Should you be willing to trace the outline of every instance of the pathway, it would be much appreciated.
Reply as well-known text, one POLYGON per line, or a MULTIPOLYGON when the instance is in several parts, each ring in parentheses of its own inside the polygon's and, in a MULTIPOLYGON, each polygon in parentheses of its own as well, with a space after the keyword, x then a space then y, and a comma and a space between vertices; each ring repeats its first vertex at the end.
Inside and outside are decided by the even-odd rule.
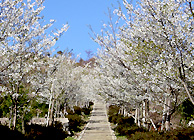
POLYGON ((110 123, 108 121, 107 113, 106 108, 106 104, 101 101, 95 103, 93 109, 89 122, 86 126, 82 133, 78 139, 79 140, 116 140, 116 138, 113 132, 110 127, 110 123))

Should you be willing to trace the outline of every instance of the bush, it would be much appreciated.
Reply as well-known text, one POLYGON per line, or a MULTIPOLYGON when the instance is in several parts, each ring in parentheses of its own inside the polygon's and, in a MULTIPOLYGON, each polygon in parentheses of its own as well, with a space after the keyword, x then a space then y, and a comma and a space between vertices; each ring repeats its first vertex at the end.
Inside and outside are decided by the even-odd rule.
POLYGON ((108 114, 109 118, 108 117, 109 121, 110 122, 116 124, 117 124, 117 120, 118 120, 123 116, 119 114, 118 114, 120 107, 119 107, 115 105, 110 105, 112 106, 109 106, 108 114))
POLYGON ((89 102, 89 107, 90 107, 95 104, 93 102, 89 102))
POLYGON ((74 133, 74 132, 78 132, 81 131, 80 126, 84 125, 85 122, 82 120, 81 116, 80 116, 76 114, 70 115, 72 114, 66 116, 69 120, 69 130, 72 136, 74 133))
POLYGON ((182 129, 172 130, 168 132, 157 132, 153 131, 149 132, 136 132, 136 133, 131 135, 131 137, 128 136, 129 139, 138 140, 153 140, 157 139, 164 140, 189 140, 194 139, 194 129, 192 128, 184 128, 182 129))
POLYGON ((112 116, 112 120, 109 122, 115 123, 113 124, 117 124, 120 120, 121 121, 123 116, 119 114, 118 115, 112 116))
POLYGON ((86 115, 90 115, 90 114, 92 110, 92 108, 88 108, 84 107, 83 109, 82 107, 82 112, 86 115))
POLYGON ((134 118, 130 117, 124 117, 123 115, 119 114, 118 114, 120 107, 119 107, 116 105, 111 105, 109 108, 108 114, 109 116, 109 122, 116 124, 118 125, 114 128, 114 131, 118 133, 118 135, 122 136, 126 136, 129 137, 136 132, 146 132, 147 130, 143 128, 141 128, 135 125, 134 120, 134 118))
POLYGON ((55 127, 49 126, 51 127, 46 127, 38 125, 27 125, 26 124, 25 129, 26 127, 25 132, 26 130, 25 134, 23 134, 20 132, 16 130, 11 130, 6 126, 4 126, 0 125, 0 128, 1 140, 45 140, 43 139, 50 140, 56 140, 54 139, 61 140, 65 140, 63 139, 67 138, 68 134, 67 132, 62 130, 62 125, 58 123, 55 127))
POLYGON ((4 126, 0 125, 0 128, 1 140, 25 140, 25 138, 23 134, 16 130, 11 130, 6 126, 4 126))
POLYGON ((181 117, 181 121, 185 120, 186 125, 190 120, 194 119, 194 115, 193 117, 194 111, 194 106, 189 99, 185 100, 179 107, 179 109, 178 109, 180 113, 182 118, 181 117))
POLYGON ((73 109, 74 107, 74 112, 69 108, 67 108, 68 115, 65 116, 69 119, 69 130, 72 136, 73 134, 74 136, 74 132, 78 132, 81 131, 81 126, 83 126, 86 122, 85 123, 84 119, 86 116, 84 115, 90 115, 90 114, 92 110, 91 104, 92 106, 93 104, 93 102, 90 102, 90 106, 87 108, 88 107, 81 108, 78 106, 74 106, 73 109))
POLYGON ((117 131, 118 135, 123 136, 125 136, 130 137, 131 135, 136 133, 137 132, 147 132, 147 130, 145 128, 139 127, 134 124, 131 125, 130 123, 127 123, 123 124, 118 124, 116 128, 114 129, 116 133, 117 131))
POLYGON ((67 113, 73 115, 75 113, 69 108, 71 107, 67 107, 66 109, 67 113))
POLYGON ((73 107, 74 109, 75 114, 81 115, 82 110, 79 106, 75 106, 73 107))
POLYGON ((117 121, 118 125, 130 125, 131 126, 135 124, 134 122, 134 118, 130 117, 125 117, 121 116, 117 121))
POLYGON ((48 140, 52 140, 56 139, 58 140, 62 140, 66 138, 67 138, 68 134, 66 131, 63 131, 61 123, 57 123, 54 128, 54 126, 45 127, 40 125, 27 125, 26 128, 26 133, 25 135, 26 139, 31 140, 35 139, 36 140, 41 140, 45 139, 48 140))
POLYGON ((109 105, 108 115, 113 116, 118 115, 118 114, 120 107, 119 107, 116 105, 111 105, 110 107, 109 105))

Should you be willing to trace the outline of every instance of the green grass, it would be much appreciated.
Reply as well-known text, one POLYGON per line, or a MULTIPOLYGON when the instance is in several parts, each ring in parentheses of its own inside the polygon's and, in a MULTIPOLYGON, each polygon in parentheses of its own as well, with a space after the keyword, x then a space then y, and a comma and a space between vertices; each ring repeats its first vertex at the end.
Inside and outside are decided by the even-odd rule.
POLYGON ((73 137, 69 137, 64 140, 77 140, 73 138, 71 138, 73 137))
POLYGON ((127 137, 125 136, 116 136, 117 138, 117 140, 127 140, 127 137))

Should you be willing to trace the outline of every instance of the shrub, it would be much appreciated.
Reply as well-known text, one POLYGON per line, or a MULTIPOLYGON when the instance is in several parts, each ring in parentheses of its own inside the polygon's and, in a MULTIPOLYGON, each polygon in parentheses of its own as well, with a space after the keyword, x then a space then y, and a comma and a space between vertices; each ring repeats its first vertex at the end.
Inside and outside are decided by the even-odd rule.
POLYGON ((67 107, 66 109, 67 113, 73 115, 75 113, 69 108, 71 107, 67 107))
POLYGON ((93 108, 88 108, 84 107, 83 109, 82 107, 82 111, 85 115, 89 115, 91 113, 92 109, 93 108))
POLYGON ((39 125, 27 125, 26 128, 26 135, 25 133, 26 139, 31 140, 35 139, 37 140, 41 140, 45 139, 48 140, 52 140, 56 139, 58 140, 62 140, 66 138, 67 138, 68 134, 66 131, 63 131, 61 123, 56 123, 55 127, 53 126, 46 127, 39 125))
POLYGON ((129 139, 138 140, 153 140, 157 139, 164 140, 189 140, 194 139, 194 129, 192 128, 184 128, 182 129, 172 130, 168 132, 157 132, 153 131, 149 132, 135 132, 135 134, 132 134, 130 137, 128 136, 129 139))
POLYGON ((134 118, 130 117, 125 117, 121 116, 118 120, 117 123, 121 125, 132 125, 130 126, 134 125, 134 118))
POLYGON ((81 126, 83 126, 86 122, 85 123, 84 119, 86 116, 84 115, 90 115, 90 114, 92 110, 91 104, 92 106, 93 104, 93 102, 90 102, 90 106, 87 108, 88 107, 81 108, 78 106, 74 106, 73 109, 74 107, 74 112, 69 108, 67 108, 68 115, 65 116, 69 119, 69 130, 71 134, 71 136, 74 135, 74 132, 78 132, 81 131, 81 126))
POLYGON ((75 132, 81 131, 80 126, 81 126, 85 123, 84 122, 81 117, 82 116, 80 116, 76 114, 70 115, 72 114, 66 116, 69 120, 69 130, 72 136, 74 133, 75 132))
POLYGON ((117 120, 121 118, 123 116, 119 114, 118 114, 120 107, 116 106, 117 105, 112 105, 110 106, 109 107, 108 113, 109 119, 108 117, 109 121, 110 122, 116 124, 117 124, 117 120))
MULTIPOLYGON (((120 119, 121 121, 122 115, 118 114, 119 115, 112 116, 112 120, 109 122, 116 124, 119 122, 120 119)), ((110 117, 111 117, 111 116, 110 115, 110 117)))
POLYGON ((159 139, 157 140, 161 140, 164 138, 160 138, 162 137, 158 134, 160 133, 154 132, 145 132, 147 133, 143 132, 135 132, 135 133, 129 136, 127 136, 128 139, 139 140, 146 140, 147 139, 154 140, 159 139))
POLYGON ((25 139, 23 134, 16 130, 11 130, 6 126, 4 126, 0 125, 0 128, 1 140, 25 140, 25 139))
POLYGON ((90 107, 95 104, 93 102, 89 102, 89 107, 90 107))
POLYGON ((118 114, 120 107, 119 107, 116 105, 111 105, 109 108, 109 113, 108 111, 109 119, 108 117, 109 121, 110 122, 118 125, 114 128, 114 131, 118 133, 118 135, 122 136, 126 136, 130 137, 130 135, 135 133, 136 132, 141 132, 148 131, 143 128, 141 128, 135 125, 134 120, 132 117, 126 117, 122 116, 124 115, 118 114))
POLYGON ((179 107, 179 111, 181 115, 182 119, 181 117, 181 121, 185 120, 186 125, 190 120, 192 120, 194 118, 193 113, 194 115, 194 106, 189 99, 185 100, 179 107))
POLYGON ((109 105, 108 115, 113 116, 118 115, 118 114, 120 107, 119 107, 116 105, 111 105, 110 107, 109 105))
POLYGON ((75 106, 73 107, 74 109, 75 114, 81 115, 82 110, 79 106, 75 106))
POLYGON ((136 133, 137 132, 147 132, 147 130, 145 128, 139 127, 135 125, 131 125, 130 123, 125 123, 127 124, 118 124, 116 128, 115 127, 115 131, 119 134, 117 135, 130 137, 131 135, 136 133))

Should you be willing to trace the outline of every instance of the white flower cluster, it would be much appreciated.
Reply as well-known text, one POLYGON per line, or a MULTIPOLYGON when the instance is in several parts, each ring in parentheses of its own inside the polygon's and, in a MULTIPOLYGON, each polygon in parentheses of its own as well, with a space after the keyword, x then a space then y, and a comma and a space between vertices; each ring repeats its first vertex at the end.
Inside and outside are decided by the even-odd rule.
MULTIPOLYGON (((188 96, 194 105, 192 91, 194 75, 193 59, 194 45, 193 46, 194 38, 193 25, 194 21, 193 2, 181 0, 180 1, 172 0, 163 1, 157 0, 142 0, 138 5, 134 7, 125 0, 124 5, 127 10, 125 13, 120 8, 113 11, 120 17, 123 17, 124 21, 123 25, 120 24, 118 32, 113 31, 107 32, 104 29, 101 37, 99 34, 95 40, 102 48, 98 53, 97 62, 98 66, 96 70, 99 74, 98 91, 110 99, 114 98, 117 103, 122 101, 135 104, 138 103, 145 99, 149 99, 158 104, 162 102, 164 103, 164 99, 168 97, 176 105, 184 101, 188 96), (120 96, 124 91, 125 97, 120 96)), ((112 20, 110 23, 114 23, 112 20)))

